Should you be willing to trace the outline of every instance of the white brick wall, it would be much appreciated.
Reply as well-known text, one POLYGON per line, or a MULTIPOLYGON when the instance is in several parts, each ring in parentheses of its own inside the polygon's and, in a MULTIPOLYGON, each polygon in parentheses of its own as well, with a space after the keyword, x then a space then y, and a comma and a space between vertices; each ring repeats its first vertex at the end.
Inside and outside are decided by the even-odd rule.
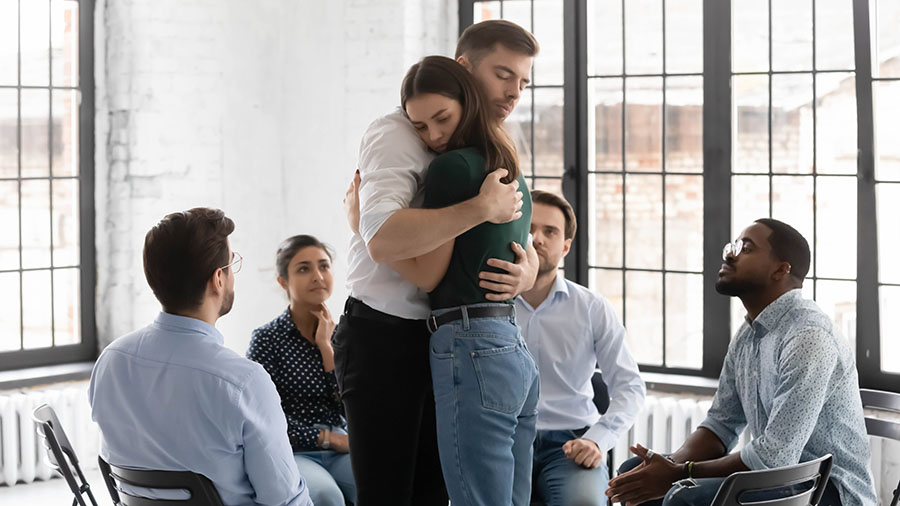
POLYGON ((140 262, 144 232, 168 212, 199 206, 220 206, 237 224, 231 245, 246 258, 238 277, 235 309, 219 323, 229 347, 244 352, 252 329, 276 315, 286 302, 274 281, 273 256, 279 240, 296 233, 311 233, 334 246, 338 253, 332 310, 338 314, 345 296, 346 232, 340 201, 356 162, 359 139, 369 121, 398 104, 400 80, 410 64, 426 54, 451 54, 455 43, 457 6, 455 0, 350 0, 319 2, 264 0, 254 2, 194 0, 148 2, 141 0, 99 1, 96 8, 96 205, 98 285, 97 323, 101 344, 147 323, 159 309, 144 279, 140 262))

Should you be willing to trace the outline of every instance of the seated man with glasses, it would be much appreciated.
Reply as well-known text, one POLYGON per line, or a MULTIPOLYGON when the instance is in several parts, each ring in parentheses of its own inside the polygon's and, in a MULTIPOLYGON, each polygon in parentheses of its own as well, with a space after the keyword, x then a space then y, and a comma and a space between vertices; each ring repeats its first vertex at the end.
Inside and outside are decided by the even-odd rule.
MULTIPOLYGON (((307 486, 297 471, 287 433, 286 422, 274 384, 262 366, 225 347, 223 335, 214 327, 217 320, 231 310, 234 299, 234 274, 240 270, 242 257, 230 250, 228 237, 234 229, 234 222, 217 209, 199 208, 168 215, 147 233, 143 251, 144 275, 163 309, 152 324, 116 340, 105 349, 94 366, 88 394, 94 420, 100 425, 102 458, 119 467, 153 470, 192 471, 212 481, 225 505, 266 505, 311 506, 307 486)), ((150 498, 185 499, 186 491, 131 490, 126 491, 150 498)))
MULTIPOLYGON (((810 250, 807 241, 792 227, 775 219, 760 219, 744 230, 736 241, 725 245, 716 288, 719 293, 740 298, 748 314, 729 345, 716 394, 706 419, 675 453, 667 457, 638 445, 630 449, 639 456, 624 463, 606 493, 614 501, 629 504, 710 505, 725 477, 735 472, 788 466, 833 454, 833 468, 819 506, 852 506, 873 505, 877 502, 870 464, 870 454, 853 353, 848 341, 836 332, 829 317, 813 302, 802 297, 801 286, 810 266, 810 250), (753 440, 738 452, 731 453, 745 427, 749 427, 753 440)), ((745 495, 744 500, 754 502, 797 494, 796 488, 788 487, 745 495)))

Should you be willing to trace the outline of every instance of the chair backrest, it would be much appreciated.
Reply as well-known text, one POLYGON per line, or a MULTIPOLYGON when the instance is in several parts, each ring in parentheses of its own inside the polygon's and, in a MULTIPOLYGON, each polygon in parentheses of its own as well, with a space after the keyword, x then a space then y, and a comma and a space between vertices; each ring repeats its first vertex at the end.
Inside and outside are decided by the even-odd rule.
POLYGON ((117 506, 223 506, 222 501, 212 482, 205 476, 188 471, 170 471, 140 470, 124 468, 109 464, 101 457, 98 457, 99 466, 113 502, 117 506), (162 490, 186 490, 191 496, 183 500, 169 499, 152 499, 143 497, 130 493, 131 487, 136 488, 162 490), (130 486, 125 490, 116 483, 130 486))
POLYGON ((47 404, 42 404, 33 411, 32 418, 36 426, 36 431, 48 453, 50 467, 62 475, 75 497, 74 503, 83 506, 87 506, 84 499, 86 494, 93 506, 98 506, 88 484, 80 468, 77 456, 64 431, 54 410, 47 404))
MULTIPOLYGON (((893 412, 900 414, 900 394, 891 392, 866 389, 861 389, 860 392, 863 407, 877 410, 893 412)), ((900 422, 877 418, 870 416, 865 416, 865 422, 868 435, 900 441, 900 422)), ((893 497, 890 506, 896 506, 900 500, 900 481, 893 493, 893 497)))
POLYGON ((593 401, 600 414, 605 414, 610 404, 610 399, 607 386, 603 380, 601 372, 598 371, 594 373, 591 380, 594 394, 593 401))
POLYGON ((749 492, 757 492, 802 484, 813 481, 813 487, 790 496, 777 499, 771 499, 765 502, 766 506, 816 506, 821 498, 827 485, 832 463, 831 453, 814 460, 791 466, 755 471, 738 472, 727 477, 721 485, 711 506, 739 506, 759 503, 743 502, 742 496, 749 492))

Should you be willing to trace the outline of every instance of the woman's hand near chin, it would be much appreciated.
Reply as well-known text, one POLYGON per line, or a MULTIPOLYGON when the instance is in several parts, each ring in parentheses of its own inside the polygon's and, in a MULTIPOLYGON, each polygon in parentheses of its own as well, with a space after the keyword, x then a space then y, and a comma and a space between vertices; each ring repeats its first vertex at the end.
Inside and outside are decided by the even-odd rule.
POLYGON ((325 372, 330 372, 334 370, 334 359, 331 338, 336 325, 332 318, 330 311, 325 303, 321 303, 317 309, 310 311, 318 320, 314 338, 316 345, 319 349, 323 359, 323 365, 325 372))

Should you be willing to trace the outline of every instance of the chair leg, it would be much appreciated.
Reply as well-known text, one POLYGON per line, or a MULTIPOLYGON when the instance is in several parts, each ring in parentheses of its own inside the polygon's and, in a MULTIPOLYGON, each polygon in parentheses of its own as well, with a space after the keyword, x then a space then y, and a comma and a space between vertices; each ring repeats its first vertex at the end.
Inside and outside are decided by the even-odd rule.
POLYGON ((891 504, 890 502, 890 506, 896 506, 898 505, 898 501, 900 501, 900 482, 898 482, 898 486, 893 493, 893 498, 891 504))

